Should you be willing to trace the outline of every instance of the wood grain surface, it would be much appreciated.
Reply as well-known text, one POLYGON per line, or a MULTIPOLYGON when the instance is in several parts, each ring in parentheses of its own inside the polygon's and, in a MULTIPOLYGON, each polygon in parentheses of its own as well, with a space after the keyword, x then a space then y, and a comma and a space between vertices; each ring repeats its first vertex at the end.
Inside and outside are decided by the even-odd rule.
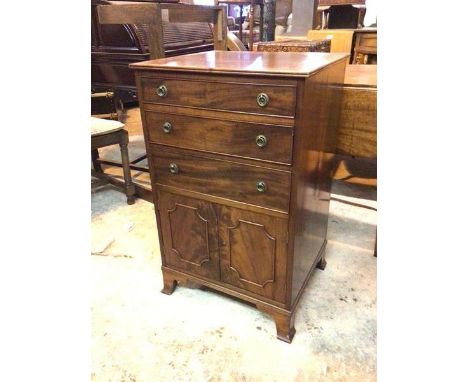
POLYGON ((365 158, 376 158, 377 154, 377 65, 348 65, 346 69, 345 84, 342 97, 340 119, 338 132, 337 151, 339 154, 365 158))
POLYGON ((263 214, 254 213, 229 207, 222 206, 220 210, 219 228, 221 280, 225 282, 274 300, 285 303, 286 291, 286 274, 283 270, 285 269, 287 260, 287 220, 269 217, 263 214))
POLYGON ((288 164, 291 164, 293 131, 290 127, 248 123, 206 118, 192 117, 181 115, 164 113, 146 112, 146 121, 150 142, 176 147, 230 155, 288 164), (259 147, 256 142, 256 138, 262 135, 268 140, 265 147, 259 147), (163 129, 164 123, 170 123, 171 127, 170 133, 166 133, 163 129))
POLYGON ((242 164, 220 158, 216 159, 204 157, 200 154, 193 154, 184 150, 172 149, 157 145, 150 145, 150 151, 155 175, 154 180, 156 187, 160 184, 212 195, 286 212, 288 212, 291 175, 290 171, 280 171, 252 165, 242 164), (264 181, 268 189, 264 192, 257 191, 258 181, 264 181), (179 170, 177 174, 173 174, 168 170, 171 163, 177 164, 179 170))
POLYGON ((158 209, 161 216, 161 226, 164 238, 164 254, 166 263, 179 269, 203 276, 219 279, 219 256, 217 222, 217 216, 212 204, 198 199, 188 198, 178 195, 174 195, 158 191, 158 209))
POLYGON ((325 67, 341 60, 350 55, 346 53, 309 53, 295 52, 288 55, 280 55, 273 52, 245 52, 223 51, 210 51, 169 58, 152 60, 131 64, 130 67, 134 69, 156 69, 168 71, 196 72, 207 73, 235 73, 241 75, 260 74, 264 76, 273 75, 281 75, 285 77, 307 77, 325 67))
POLYGON ((279 86, 264 84, 257 80, 257 83, 243 83, 199 81, 196 77, 189 79, 156 78, 142 78, 142 97, 145 102, 220 110, 229 110, 250 113, 286 116, 294 116, 295 108, 295 86, 279 86), (261 93, 268 94, 269 102, 265 107, 260 107, 257 103, 257 96, 261 93), (159 86, 167 86, 167 96, 163 97, 157 95, 156 91, 159 86))

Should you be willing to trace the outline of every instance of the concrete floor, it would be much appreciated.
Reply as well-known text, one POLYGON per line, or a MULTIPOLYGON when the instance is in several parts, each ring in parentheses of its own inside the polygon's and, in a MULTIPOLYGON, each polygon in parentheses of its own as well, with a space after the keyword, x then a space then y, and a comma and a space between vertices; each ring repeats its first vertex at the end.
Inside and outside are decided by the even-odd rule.
POLYGON ((376 191, 355 189, 349 185, 335 182, 333 192, 341 201, 332 201, 329 223, 329 243, 326 254, 328 265, 325 271, 316 271, 305 291, 297 312, 295 324, 297 332, 292 344, 287 344, 276 339, 275 326, 271 318, 250 306, 214 292, 179 286, 171 296, 161 294, 162 282, 160 257, 153 205, 141 199, 132 207, 126 204, 124 195, 108 186, 94 186, 92 190, 92 350, 92 380, 121 382, 238 381, 298 382, 305 381, 376 381, 376 259, 373 255, 376 215, 376 191), (342 201, 366 205, 371 208, 356 207, 342 201), (340 195, 356 195, 358 199, 340 195))

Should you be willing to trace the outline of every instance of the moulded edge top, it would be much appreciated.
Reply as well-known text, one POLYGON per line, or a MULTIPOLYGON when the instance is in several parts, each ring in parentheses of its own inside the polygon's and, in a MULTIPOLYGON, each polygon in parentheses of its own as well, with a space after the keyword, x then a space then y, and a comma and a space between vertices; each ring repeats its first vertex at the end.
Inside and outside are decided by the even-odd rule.
POLYGON ((243 75, 259 74, 264 75, 278 75, 284 77, 306 77, 323 68, 347 58, 350 54, 344 53, 287 52, 261 52, 239 51, 211 51, 196 53, 180 56, 151 60, 130 64, 131 68, 137 70, 156 70, 204 73, 225 73, 243 75))

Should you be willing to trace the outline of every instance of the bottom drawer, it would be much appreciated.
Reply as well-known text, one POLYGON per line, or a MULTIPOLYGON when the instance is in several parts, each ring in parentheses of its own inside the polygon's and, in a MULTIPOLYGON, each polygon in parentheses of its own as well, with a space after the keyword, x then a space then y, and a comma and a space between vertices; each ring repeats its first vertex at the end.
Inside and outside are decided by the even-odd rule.
POLYGON ((202 193, 272 209, 288 213, 291 175, 290 171, 285 171, 238 163, 222 159, 207 158, 202 155, 194 155, 184 150, 170 149, 156 145, 150 145, 150 153, 152 161, 155 179, 153 179, 154 183, 202 193))

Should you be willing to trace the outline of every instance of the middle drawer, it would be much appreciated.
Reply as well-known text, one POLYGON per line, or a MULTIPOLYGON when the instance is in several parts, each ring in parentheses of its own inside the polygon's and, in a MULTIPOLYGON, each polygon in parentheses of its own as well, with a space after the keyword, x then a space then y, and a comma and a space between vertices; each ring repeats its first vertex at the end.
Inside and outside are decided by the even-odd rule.
POLYGON ((155 177, 153 183, 206 194, 272 209, 288 213, 289 207, 289 196, 291 177, 291 172, 238 163, 223 159, 208 158, 202 155, 193 155, 185 150, 177 149, 169 149, 162 146, 150 144, 150 153, 155 177))
POLYGON ((288 164, 291 164, 293 134, 293 129, 289 127, 258 124, 203 118, 145 111, 146 124, 150 142, 177 147, 244 157, 288 164))

